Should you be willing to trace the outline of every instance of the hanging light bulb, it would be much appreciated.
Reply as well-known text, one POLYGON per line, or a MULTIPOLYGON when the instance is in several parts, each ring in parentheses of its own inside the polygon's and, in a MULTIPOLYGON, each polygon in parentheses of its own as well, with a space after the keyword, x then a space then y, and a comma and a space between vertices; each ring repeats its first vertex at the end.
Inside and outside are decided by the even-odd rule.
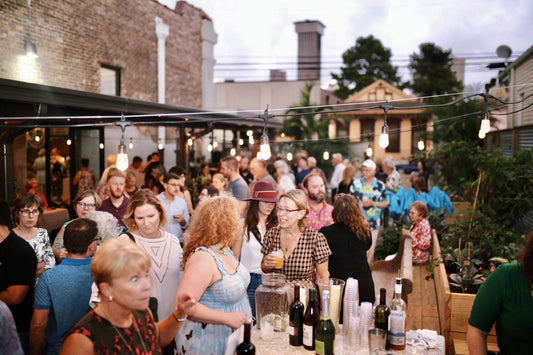
POLYGON ((248 136, 252 136, 253 135, 253 131, 251 130, 247 130, 246 135, 248 136))
POLYGON ((208 144, 208 150, 210 153, 213 149, 213 148, 212 144, 208 144))
POLYGON ((193 144, 193 139, 191 138, 189 138, 187 142, 188 146, 192 146, 193 144))
POLYGON ((373 155, 373 151, 372 146, 373 145, 369 144, 366 151, 367 156, 370 157, 373 155))
POLYGON ((420 138, 417 144, 417 146, 420 151, 424 150, 425 146, 424 141, 421 139, 420 138))
POLYGON ((485 134, 489 132, 490 130, 490 120, 489 120, 487 111, 484 111, 482 118, 480 129, 480 133, 482 130, 485 134))
POLYGON ((254 144, 254 140, 253 135, 250 135, 249 138, 249 144, 252 145, 254 144))
POLYGON ((104 143, 100 143, 99 145, 99 149, 102 149, 100 150, 104 149, 104 143))
POLYGON ((285 133, 282 132, 280 135, 282 139, 283 138, 285 137, 285 133))
POLYGON ((292 152, 288 152, 286 156, 286 157, 288 161, 292 161, 293 157, 293 156, 292 152))
POLYGON ((244 143, 244 141, 241 137, 239 140, 239 144, 241 147, 244 143))
POLYGON ((480 139, 484 139, 486 136, 485 132, 483 132, 480 128, 478 135, 478 136, 480 139))
POLYGON ((389 140, 388 127, 385 123, 382 127, 382 131, 379 138, 379 146, 383 148, 387 148, 389 144, 389 140))
POLYGON ((40 142, 40 136, 38 135, 35 136, 35 141, 38 142, 40 142))
POLYGON ((235 156, 236 155, 236 151, 235 148, 231 148, 230 150, 230 154, 231 156, 235 156))
POLYGON ((121 171, 125 171, 128 167, 129 163, 128 160, 128 156, 126 152, 125 151, 125 147, 123 143, 123 140, 121 140, 121 144, 118 147, 118 152, 117 156, 116 165, 117 169, 121 171))
POLYGON ((132 139, 130 136, 130 141, 128 147, 130 150, 133 149, 134 145, 133 144, 132 139))
POLYGON ((69 147, 72 143, 71 139, 67 139, 66 143, 69 147))
POLYGON ((326 149, 323 154, 323 158, 324 160, 328 160, 329 158, 329 153, 326 149))
POLYGON ((271 151, 269 142, 269 138, 268 137, 264 132, 261 138, 261 143, 260 147, 261 159, 266 160, 270 159, 271 157, 271 151))

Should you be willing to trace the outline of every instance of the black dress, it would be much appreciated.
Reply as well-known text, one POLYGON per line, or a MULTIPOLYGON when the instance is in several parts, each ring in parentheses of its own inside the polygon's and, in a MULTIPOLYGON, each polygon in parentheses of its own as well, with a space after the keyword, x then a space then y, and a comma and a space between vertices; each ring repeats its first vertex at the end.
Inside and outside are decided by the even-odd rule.
POLYGON ((321 228, 319 232, 325 235, 332 253, 329 258, 329 269, 330 277, 341 279, 346 281, 350 276, 358 280, 360 302, 369 302, 374 303, 375 299, 375 294, 374 285, 370 268, 368 264, 366 251, 371 247, 371 238, 368 242, 364 242, 353 234, 348 227, 343 224, 335 223, 331 225, 321 228))

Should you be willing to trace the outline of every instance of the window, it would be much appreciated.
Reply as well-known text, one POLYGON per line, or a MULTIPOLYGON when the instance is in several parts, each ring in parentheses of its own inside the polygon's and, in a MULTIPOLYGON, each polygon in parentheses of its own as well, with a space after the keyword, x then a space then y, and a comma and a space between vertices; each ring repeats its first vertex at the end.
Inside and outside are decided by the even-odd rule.
POLYGON ((100 84, 101 82, 100 93, 108 95, 120 96, 120 68, 109 66, 102 63, 100 70, 100 84))
POLYGON ((361 126, 361 135, 360 140, 362 141, 366 141, 370 140, 372 143, 374 139, 374 130, 375 120, 373 119, 362 119, 360 120, 361 126))
POLYGON ((388 123, 389 131, 389 145, 386 149, 386 152, 392 152, 390 153, 400 152, 400 120, 396 119, 389 119, 387 123, 388 123))

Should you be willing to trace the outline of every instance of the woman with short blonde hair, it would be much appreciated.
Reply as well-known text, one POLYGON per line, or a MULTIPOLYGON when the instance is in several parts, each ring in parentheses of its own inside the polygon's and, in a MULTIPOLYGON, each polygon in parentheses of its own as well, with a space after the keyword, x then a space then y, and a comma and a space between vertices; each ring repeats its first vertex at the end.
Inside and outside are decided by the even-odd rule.
POLYGON ((101 295, 101 302, 75 325, 65 339, 60 354, 87 354, 122 353, 162 354, 162 348, 169 344, 178 332, 191 309, 196 302, 189 294, 184 294, 176 299, 176 305, 166 319, 156 323, 148 305, 152 283, 152 278, 149 272, 151 265, 151 257, 134 243, 125 239, 111 239, 104 242, 97 250, 91 262, 91 273, 101 295))

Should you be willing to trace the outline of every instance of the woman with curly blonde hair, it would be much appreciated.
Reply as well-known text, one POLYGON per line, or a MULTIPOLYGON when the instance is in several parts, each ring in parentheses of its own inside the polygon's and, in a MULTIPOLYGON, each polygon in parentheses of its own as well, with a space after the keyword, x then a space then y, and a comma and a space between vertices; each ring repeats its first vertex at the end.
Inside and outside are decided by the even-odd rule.
POLYGON ((183 278, 178 289, 177 295, 189 294, 199 302, 189 314, 178 336, 178 350, 184 354, 224 354, 228 336, 243 324, 249 322, 251 317, 251 309, 246 292, 250 279, 249 272, 239 261, 229 246, 234 238, 243 237, 243 225, 238 210, 238 202, 234 197, 224 194, 212 198, 200 204, 195 211, 195 217, 188 229, 189 235, 184 248, 184 255, 183 259, 184 271, 183 278))
POLYGON ((330 277, 342 279, 346 281, 348 277, 353 277, 359 281, 359 290, 360 302, 374 302, 375 298, 374 285, 370 268, 367 259, 367 250, 371 248, 372 240, 370 226, 368 222, 363 215, 357 199, 351 195, 342 193, 337 195, 334 205, 332 216, 335 223, 329 226, 321 228, 320 232, 324 234, 327 240, 332 253, 329 264, 330 277))

